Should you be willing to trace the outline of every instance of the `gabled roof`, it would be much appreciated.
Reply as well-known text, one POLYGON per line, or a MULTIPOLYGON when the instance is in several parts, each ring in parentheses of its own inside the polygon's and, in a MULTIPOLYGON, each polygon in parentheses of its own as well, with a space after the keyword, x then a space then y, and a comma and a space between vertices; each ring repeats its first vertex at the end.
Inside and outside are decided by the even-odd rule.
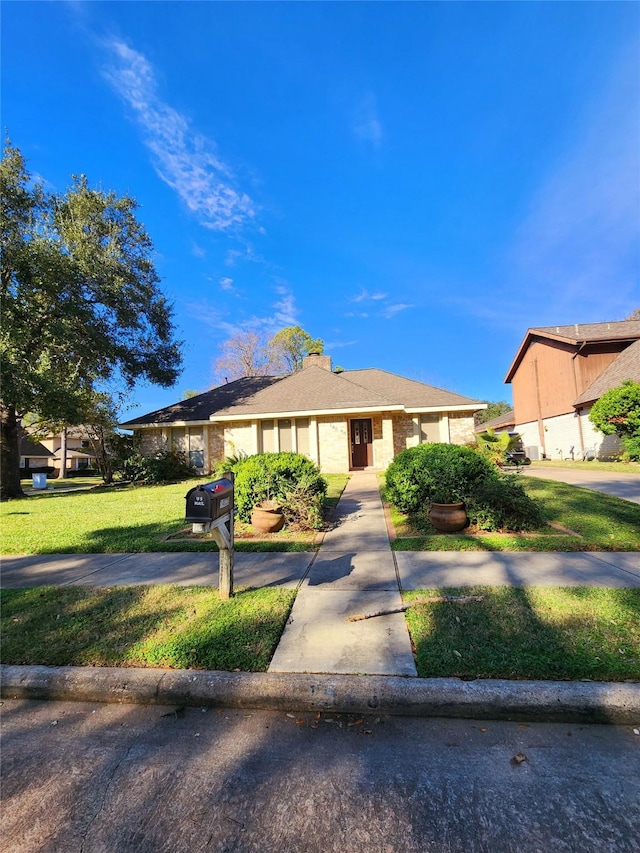
POLYGON ((50 451, 41 443, 32 441, 28 436, 22 436, 20 443, 20 455, 25 457, 42 458, 48 458, 53 457, 54 454, 50 451))
POLYGON ((638 340, 620 353, 617 357, 575 401, 573 405, 577 407, 596 401, 605 393, 613 388, 620 386, 625 380, 630 379, 636 382, 640 382, 640 340, 638 340))
POLYGON ((377 369, 346 371, 337 374, 312 364, 300 371, 281 377, 257 377, 241 379, 170 406, 133 419, 120 426, 127 427, 199 422, 239 420, 255 417, 307 415, 335 412, 409 411, 454 409, 476 411, 485 407, 484 403, 377 369))
POLYGON ((610 322, 542 327, 533 327, 528 330, 516 354, 505 378, 505 383, 510 383, 528 347, 535 338, 541 338, 566 343, 578 347, 591 343, 620 342, 630 342, 640 339, 640 320, 627 320, 610 322))
POLYGON ((501 429, 505 427, 515 427, 515 413, 513 409, 490 420, 475 426, 474 430, 477 434, 483 432, 489 429, 501 429))

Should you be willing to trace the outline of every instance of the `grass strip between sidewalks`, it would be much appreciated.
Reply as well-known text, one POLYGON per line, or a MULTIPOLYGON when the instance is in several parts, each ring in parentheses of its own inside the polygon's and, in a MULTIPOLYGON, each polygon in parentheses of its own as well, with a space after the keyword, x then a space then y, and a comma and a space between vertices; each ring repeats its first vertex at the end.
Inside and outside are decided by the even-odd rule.
POLYGON ((406 615, 420 677, 439 677, 611 681, 640 680, 640 590, 585 587, 474 587, 413 591, 403 594, 406 602, 422 597, 447 595, 482 596, 482 602, 459 603, 449 602, 417 604, 407 609, 406 615))
MULTIPOLYGON (((266 671, 293 603, 295 591, 282 589, 240 590, 229 602, 221 602, 215 589, 206 587, 134 586, 109 588, 73 587, 6 590, 2 591, 2 663, 13 664, 123 666, 219 670, 266 671)), ((462 589, 422 590, 405 594, 405 601, 432 595, 482 595, 483 601, 463 604, 447 602, 414 605, 406 613, 420 677, 438 677, 621 681, 640 680, 640 589, 471 587, 462 589)))
POLYGON ((187 669, 266 671, 295 599, 295 590, 277 588, 240 590, 228 601, 220 601, 217 590, 209 587, 183 587, 170 585, 101 588, 76 586, 2 590, 0 628, 2 635, 1 662, 15 664, 154 667, 187 669))

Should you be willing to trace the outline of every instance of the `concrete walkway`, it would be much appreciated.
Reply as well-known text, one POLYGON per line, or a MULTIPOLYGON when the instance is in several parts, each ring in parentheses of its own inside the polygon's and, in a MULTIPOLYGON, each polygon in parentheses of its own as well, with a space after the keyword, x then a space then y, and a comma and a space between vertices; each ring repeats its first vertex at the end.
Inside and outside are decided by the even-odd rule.
POLYGON ((521 471, 524 476, 528 476, 552 480, 589 489, 640 504, 640 474, 593 471, 581 468, 572 469, 556 467, 551 462, 541 465, 523 467, 521 471))
POLYGON ((395 563, 390 547, 376 475, 357 471, 350 479, 338 505, 335 520, 299 590, 290 618, 270 665, 269 672, 295 672, 417 676, 404 614, 398 613, 350 623, 348 616, 399 607, 402 603, 395 563))

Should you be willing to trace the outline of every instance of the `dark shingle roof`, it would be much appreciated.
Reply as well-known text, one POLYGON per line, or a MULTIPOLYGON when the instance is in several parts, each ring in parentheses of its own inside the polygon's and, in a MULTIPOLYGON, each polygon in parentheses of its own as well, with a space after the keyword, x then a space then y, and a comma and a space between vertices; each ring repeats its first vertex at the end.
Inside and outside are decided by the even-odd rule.
POLYGON ((208 421, 214 415, 221 418, 243 418, 253 415, 299 413, 313 413, 322 411, 393 410, 466 406, 470 412, 483 407, 482 403, 463 396, 377 369, 346 371, 337 374, 316 366, 311 366, 283 377, 259 377, 240 379, 176 404, 127 421, 122 427, 192 421, 208 421))
POLYGON ((125 427, 146 424, 166 424, 183 421, 207 421, 212 413, 249 399, 262 389, 276 382, 281 381, 280 377, 245 377, 210 390, 194 397, 180 401, 167 407, 131 419, 120 426, 125 427))
POLYGON ((640 382, 640 339, 622 351, 617 357, 575 401, 573 406, 578 406, 595 401, 608 391, 622 384, 625 380, 630 379, 636 382, 640 382))
POLYGON ((20 455, 27 457, 53 457, 54 454, 45 447, 42 443, 32 441, 28 436, 22 436, 20 443, 20 455))

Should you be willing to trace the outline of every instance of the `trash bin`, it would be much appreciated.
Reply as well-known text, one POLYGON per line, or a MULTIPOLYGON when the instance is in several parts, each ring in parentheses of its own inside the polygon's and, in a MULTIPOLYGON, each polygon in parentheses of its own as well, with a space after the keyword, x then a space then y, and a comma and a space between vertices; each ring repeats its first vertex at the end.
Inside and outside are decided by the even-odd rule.
POLYGON ((34 489, 47 489, 47 475, 40 473, 38 474, 32 474, 32 484, 34 489))

